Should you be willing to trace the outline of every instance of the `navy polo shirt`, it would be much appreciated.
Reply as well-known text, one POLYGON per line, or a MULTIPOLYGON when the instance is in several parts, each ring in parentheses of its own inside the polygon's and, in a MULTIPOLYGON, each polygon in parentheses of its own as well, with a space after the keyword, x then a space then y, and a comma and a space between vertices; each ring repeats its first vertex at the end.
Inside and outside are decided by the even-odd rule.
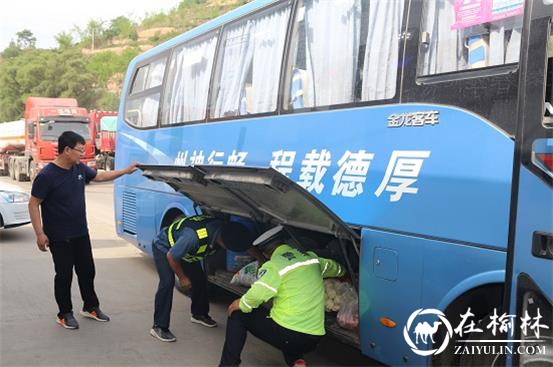
POLYGON ((32 186, 31 195, 42 200, 41 209, 43 228, 50 241, 62 241, 73 238, 84 236, 88 234, 85 200, 85 185, 96 177, 97 172, 82 163, 73 166, 69 169, 62 168, 53 163, 49 163, 37 175, 32 186))
MULTIPOLYGON (((196 231, 184 225, 174 234, 175 244, 170 246, 167 234, 168 227, 163 228, 157 235, 152 244, 165 255, 169 251, 175 260, 183 257, 186 255, 194 255, 199 248, 200 244, 196 231)), ((205 226, 210 237, 211 242, 209 245, 210 249, 214 249, 216 245, 214 242, 219 233, 219 231, 222 225, 222 222, 218 220, 213 220, 208 222, 207 222, 205 226)))

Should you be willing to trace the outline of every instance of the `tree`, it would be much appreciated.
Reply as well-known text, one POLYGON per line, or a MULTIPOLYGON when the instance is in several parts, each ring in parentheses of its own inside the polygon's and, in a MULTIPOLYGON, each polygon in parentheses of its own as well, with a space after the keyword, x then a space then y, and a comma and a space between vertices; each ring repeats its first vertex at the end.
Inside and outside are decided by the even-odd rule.
POLYGON ((96 76, 99 83, 103 86, 105 86, 109 78, 117 71, 116 68, 115 62, 118 57, 118 55, 112 52, 109 51, 105 52, 101 52, 91 56, 88 60, 88 62, 86 66, 87 70, 96 76))
POLYGON ((71 49, 56 54, 54 62, 58 65, 61 65, 60 72, 52 68, 47 71, 46 78, 52 80, 56 80, 56 86, 60 94, 56 96, 77 98, 81 105, 85 107, 92 106, 99 96, 101 89, 96 80, 97 77, 86 69, 87 60, 83 58, 79 50, 71 49))
POLYGON ((16 42, 18 46, 22 49, 35 48, 36 41, 36 37, 34 37, 32 32, 27 29, 25 29, 21 31, 16 33, 17 38, 16 42))
POLYGON ((58 44, 59 49, 61 50, 65 49, 70 48, 73 46, 73 38, 70 33, 63 32, 59 32, 55 37, 56 40, 58 44))
POLYGON ((14 58, 21 54, 22 51, 14 41, 12 40, 9 45, 2 53, 2 57, 7 59, 14 58))
POLYGON ((104 91, 100 99, 96 102, 96 106, 94 106, 98 109, 105 110, 112 110, 117 111, 119 107, 120 99, 121 98, 117 95, 113 94, 114 93, 104 91))
POLYGON ((79 35, 80 40, 80 44, 84 47, 89 47, 93 49, 100 45, 103 41, 105 29, 104 28, 104 22, 102 21, 90 20, 85 28, 83 29, 75 25, 72 31, 79 35))
POLYGON ((94 50, 97 45, 101 44, 104 37, 104 26, 103 21, 99 21, 91 20, 87 25, 86 32, 89 37, 90 37, 91 41, 91 49, 93 49, 94 50))
POLYGON ((7 121, 14 120, 21 117, 23 113, 24 104, 20 101, 20 87, 17 81, 17 68, 13 60, 8 60, 0 63, 0 121, 7 121))
POLYGON ((131 20, 124 16, 120 16, 113 19, 112 18, 110 26, 107 31, 115 37, 121 37, 135 39, 137 39, 133 37, 137 36, 136 25, 131 20))
POLYGON ((32 49, 26 50, 16 57, 0 61, 0 121, 13 120, 22 116, 25 98, 30 95, 49 97, 76 97, 84 107, 92 106, 100 97, 102 93, 97 81, 98 77, 86 69, 87 60, 76 47, 63 50, 50 50, 32 49))

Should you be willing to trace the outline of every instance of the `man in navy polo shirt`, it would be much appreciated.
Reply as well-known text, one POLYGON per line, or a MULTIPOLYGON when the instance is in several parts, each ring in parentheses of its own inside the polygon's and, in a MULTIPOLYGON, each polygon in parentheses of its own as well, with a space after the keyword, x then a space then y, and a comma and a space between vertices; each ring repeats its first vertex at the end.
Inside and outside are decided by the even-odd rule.
POLYGON ((191 289, 191 322, 212 328, 218 325, 209 315, 208 283, 206 274, 202 266, 203 259, 214 253, 218 247, 237 252, 245 251, 250 248, 253 237, 246 225, 236 222, 224 222, 219 219, 204 215, 195 215, 187 217, 180 217, 159 232, 152 244, 152 251, 159 278, 159 283, 155 298, 154 322, 150 334, 161 341, 168 342, 176 341, 176 337, 169 331, 170 316, 172 305, 174 284, 176 275, 180 285, 185 290, 191 289))
POLYGON ((72 314, 71 287, 74 266, 78 279, 79 287, 84 304, 80 315, 99 321, 107 322, 110 318, 100 310, 97 296, 94 289, 95 269, 86 219, 85 196, 85 185, 92 181, 109 181, 133 172, 137 169, 135 163, 124 169, 98 173, 79 161, 86 145, 83 137, 71 131, 65 131, 58 139, 58 157, 42 169, 33 182, 29 207, 31 220, 37 239, 38 248, 44 252, 49 248, 53 258, 56 273, 54 281, 55 298, 59 308, 57 319, 58 324, 67 329, 76 329, 80 326, 72 314))

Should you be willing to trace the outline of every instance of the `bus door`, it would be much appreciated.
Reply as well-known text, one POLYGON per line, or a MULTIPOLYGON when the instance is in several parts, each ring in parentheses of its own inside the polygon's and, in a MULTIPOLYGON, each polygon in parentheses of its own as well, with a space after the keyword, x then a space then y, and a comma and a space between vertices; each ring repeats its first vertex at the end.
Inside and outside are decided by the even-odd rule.
POLYGON ((552 86, 553 64, 553 39, 552 34, 553 0, 527 0, 522 45, 518 121, 514 166, 512 202, 510 225, 505 302, 509 307, 505 313, 516 316, 511 346, 513 351, 507 355, 510 365, 519 366, 553 366, 553 310, 552 306, 553 294, 553 104, 552 86))

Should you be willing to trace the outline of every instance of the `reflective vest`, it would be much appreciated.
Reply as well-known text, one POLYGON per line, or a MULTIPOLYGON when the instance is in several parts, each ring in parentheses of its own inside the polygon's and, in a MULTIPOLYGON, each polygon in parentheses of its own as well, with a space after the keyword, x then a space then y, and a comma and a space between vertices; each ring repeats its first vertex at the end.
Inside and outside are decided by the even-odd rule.
POLYGON ((270 318, 284 328, 311 335, 325 335, 325 292, 323 282, 323 278, 340 276, 344 274, 344 269, 334 260, 318 257, 314 252, 304 252, 282 243, 273 253, 270 260, 264 263, 258 271, 258 280, 252 284, 250 288, 240 299, 239 307, 242 312, 247 313, 271 299, 274 301, 270 311, 270 318))
POLYGON ((187 228, 189 228, 195 231, 199 242, 199 246, 195 253, 191 254, 186 254, 182 259, 187 262, 194 262, 203 260, 206 256, 214 253, 216 249, 211 249, 209 245, 212 243, 212 237, 213 233, 209 234, 206 224, 217 219, 204 215, 197 215, 193 216, 182 218, 173 222, 167 229, 167 236, 170 246, 174 246, 176 234, 177 234, 183 225, 187 228))

